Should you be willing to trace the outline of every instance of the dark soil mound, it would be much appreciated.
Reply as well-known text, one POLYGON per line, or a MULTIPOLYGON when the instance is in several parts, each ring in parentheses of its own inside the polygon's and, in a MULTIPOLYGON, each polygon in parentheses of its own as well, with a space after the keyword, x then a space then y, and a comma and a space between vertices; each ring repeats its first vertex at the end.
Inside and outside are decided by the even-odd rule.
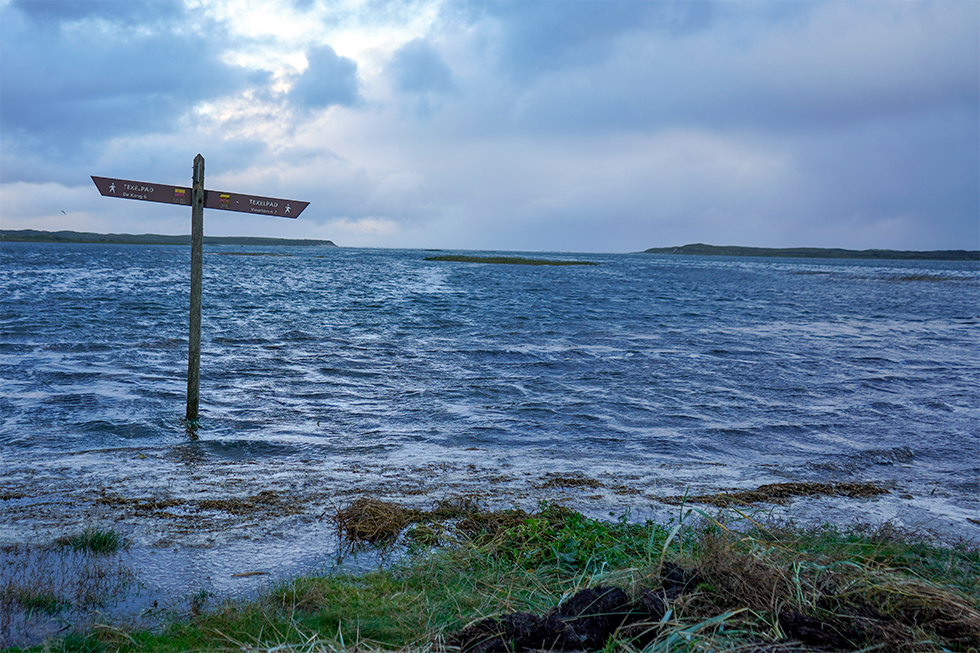
POLYGON ((596 587, 578 592, 557 608, 542 616, 520 612, 482 620, 462 630, 452 641, 464 651, 472 653, 506 653, 541 649, 550 650, 596 650, 602 648, 611 636, 634 612, 631 600, 623 590, 613 587, 596 587))

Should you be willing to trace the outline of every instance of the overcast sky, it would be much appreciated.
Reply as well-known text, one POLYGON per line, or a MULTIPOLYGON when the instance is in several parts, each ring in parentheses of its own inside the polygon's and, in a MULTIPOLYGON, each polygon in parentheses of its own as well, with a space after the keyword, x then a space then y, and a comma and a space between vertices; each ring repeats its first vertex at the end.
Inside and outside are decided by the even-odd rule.
POLYGON ((208 209, 204 233, 330 239, 342 246, 451 248, 538 251, 624 252, 696 242, 753 246, 921 249, 977 249, 980 243, 980 1, 722 2, 383 2, 350 0, 0 1, 0 218, 3 228, 176 234, 189 232, 189 208, 100 197, 89 175, 189 186, 192 160, 199 151, 206 159, 206 188, 312 202, 297 221, 208 209))

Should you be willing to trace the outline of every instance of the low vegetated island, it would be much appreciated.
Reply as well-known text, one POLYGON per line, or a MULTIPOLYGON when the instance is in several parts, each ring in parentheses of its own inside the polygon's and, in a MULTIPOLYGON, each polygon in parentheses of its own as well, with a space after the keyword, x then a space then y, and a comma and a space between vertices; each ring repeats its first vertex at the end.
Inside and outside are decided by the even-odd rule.
POLYGON ((462 255, 442 255, 424 258, 428 261, 466 262, 473 263, 496 264, 527 265, 539 266, 544 265, 553 266, 598 265, 597 263, 588 261, 553 260, 539 259, 530 259, 518 257, 482 257, 462 255))
POLYGON ((958 261, 980 261, 980 250, 903 251, 883 249, 853 250, 833 248, 770 248, 731 246, 717 246, 698 243, 676 247, 654 248, 646 249, 643 253, 654 254, 706 256, 765 257, 816 258, 890 260, 935 260, 958 261))
MULTIPOLYGON (((190 235, 127 234, 102 234, 86 232, 64 231, 51 232, 34 230, 0 230, 0 241, 9 242, 87 243, 92 244, 189 245, 191 240, 190 235)), ((204 236, 204 244, 215 245, 266 246, 337 247, 331 240, 290 239, 258 237, 230 237, 204 236)))

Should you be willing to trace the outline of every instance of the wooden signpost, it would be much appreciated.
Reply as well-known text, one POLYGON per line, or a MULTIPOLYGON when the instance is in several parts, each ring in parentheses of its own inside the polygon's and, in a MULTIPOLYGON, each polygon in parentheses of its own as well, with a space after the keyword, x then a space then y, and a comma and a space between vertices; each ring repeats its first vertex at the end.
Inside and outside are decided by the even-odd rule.
POLYGON ((102 196, 113 197, 191 206, 191 277, 186 420, 191 421, 197 420, 199 412, 200 357, 203 256, 203 208, 234 211, 280 217, 295 218, 308 206, 308 202, 208 190, 204 190, 204 157, 198 153, 193 163, 192 188, 91 176, 102 196))

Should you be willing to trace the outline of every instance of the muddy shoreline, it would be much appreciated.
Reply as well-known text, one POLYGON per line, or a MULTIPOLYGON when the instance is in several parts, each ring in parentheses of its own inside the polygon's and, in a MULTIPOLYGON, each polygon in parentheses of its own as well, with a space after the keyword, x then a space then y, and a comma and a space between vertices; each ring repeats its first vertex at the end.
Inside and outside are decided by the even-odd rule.
POLYGON ((750 487, 702 488, 691 482, 697 468, 670 478, 669 469, 643 470, 606 467, 596 473, 570 468, 533 472, 474 448, 463 458, 418 463, 379 455, 376 461, 338 461, 264 457, 231 459, 202 454, 200 448, 179 446, 164 450, 128 449, 112 452, 124 461, 107 470, 104 451, 68 455, 44 465, 13 466, 0 491, 0 542, 8 553, 12 547, 44 547, 62 537, 93 527, 117 530, 130 545, 117 559, 139 581, 129 594, 110 605, 60 614, 12 629, 6 637, 16 644, 35 643, 65 627, 97 619, 144 622, 194 610, 198 600, 249 596, 286 578, 332 568, 340 561, 348 568, 370 568, 380 563, 376 553, 342 559, 342 542, 331 517, 361 497, 373 497, 424 511, 449 498, 465 497, 495 511, 513 508, 532 511, 543 501, 559 504, 594 518, 666 521, 693 507, 709 512, 733 507, 760 518, 773 517, 801 524, 891 522, 944 541, 980 540, 980 526, 967 506, 961 516, 937 515, 933 505, 941 491, 914 494, 892 481, 787 481, 773 475, 750 487))
MULTIPOLYGON (((47 541, 88 526, 109 526, 121 530, 134 545, 152 547, 214 547, 226 542, 288 536, 292 526, 323 523, 324 517, 363 495, 421 508, 451 496, 471 496, 493 509, 515 508, 532 509, 542 500, 563 504, 584 514, 601 518, 630 512, 636 520, 676 514, 678 504, 700 505, 705 509, 736 507, 807 520, 807 504, 846 507, 852 521, 886 521, 899 517, 906 525, 939 537, 968 539, 980 534, 972 520, 980 504, 955 506, 935 504, 956 495, 935 484, 927 493, 889 480, 852 478, 836 480, 781 479, 773 473, 751 486, 739 477, 740 486, 703 488, 694 483, 699 466, 691 464, 684 474, 671 475, 671 469, 644 470, 607 466, 596 472, 574 468, 535 472, 509 464, 475 448, 457 460, 438 460, 422 463, 379 457, 377 461, 273 459, 216 460, 181 447, 155 452, 138 449, 113 450, 113 455, 124 460, 109 470, 105 464, 105 452, 87 452, 65 456, 47 465, 12 466, 0 490, 0 544, 47 541)), ((841 514, 829 513, 823 521, 836 522, 841 514)), ((718 469, 711 469, 716 484, 718 469)))

